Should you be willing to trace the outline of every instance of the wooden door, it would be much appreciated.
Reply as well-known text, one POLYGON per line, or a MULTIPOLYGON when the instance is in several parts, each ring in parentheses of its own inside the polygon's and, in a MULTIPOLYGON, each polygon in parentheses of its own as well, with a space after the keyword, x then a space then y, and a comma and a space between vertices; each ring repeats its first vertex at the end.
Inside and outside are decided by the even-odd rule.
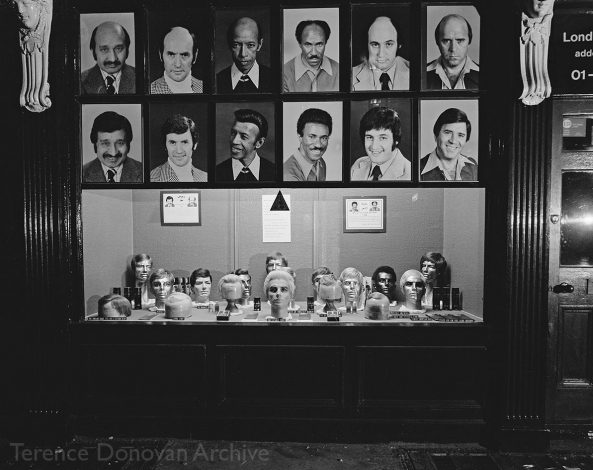
POLYGON ((558 99, 554 102, 552 159, 550 179, 550 229, 548 315, 549 331, 546 421, 550 424, 590 424, 593 419, 593 100, 558 99))

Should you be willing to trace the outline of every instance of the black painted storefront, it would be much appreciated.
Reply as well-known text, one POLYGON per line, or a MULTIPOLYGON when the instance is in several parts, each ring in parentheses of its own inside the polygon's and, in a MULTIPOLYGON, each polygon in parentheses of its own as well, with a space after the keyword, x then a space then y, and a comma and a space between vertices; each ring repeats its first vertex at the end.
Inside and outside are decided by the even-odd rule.
MULTIPOLYGON (((551 99, 534 108, 519 103, 519 12, 513 2, 474 2, 481 12, 484 90, 480 92, 481 120, 489 156, 481 161, 486 197, 484 324, 391 326, 316 326, 275 328, 273 337, 266 325, 112 325, 83 323, 80 163, 78 157, 77 85, 74 75, 77 11, 141 8, 140 2, 55 1, 50 54, 51 109, 39 115, 18 108, 21 69, 16 20, 3 12, 0 18, 0 34, 5 48, 0 106, 4 147, 4 256, 3 285, 11 291, 1 327, 3 352, 0 363, 3 386, 2 424, 4 433, 15 437, 62 440, 73 434, 129 436, 177 436, 228 439, 379 441, 401 439, 421 441, 479 441, 485 445, 526 448, 546 446, 547 265, 548 184, 551 155, 551 99)), ((556 1, 557 10, 572 2, 556 1)), ((335 2, 331 5, 349 6, 349 2, 335 2)))

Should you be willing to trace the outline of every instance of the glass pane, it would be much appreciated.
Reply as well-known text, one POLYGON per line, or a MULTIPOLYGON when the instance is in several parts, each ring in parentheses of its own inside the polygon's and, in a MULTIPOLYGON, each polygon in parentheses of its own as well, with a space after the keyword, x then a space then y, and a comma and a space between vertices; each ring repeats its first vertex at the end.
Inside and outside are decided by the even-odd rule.
POLYGON ((586 171, 578 172, 563 172, 562 177, 562 202, 561 231, 560 264, 566 266, 593 266, 593 172, 586 171))

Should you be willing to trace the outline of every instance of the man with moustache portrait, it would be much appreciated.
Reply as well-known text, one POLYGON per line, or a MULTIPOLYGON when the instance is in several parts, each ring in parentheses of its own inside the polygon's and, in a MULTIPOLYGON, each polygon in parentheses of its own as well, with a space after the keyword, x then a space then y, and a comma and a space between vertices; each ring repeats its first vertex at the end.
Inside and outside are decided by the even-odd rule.
POLYGON ((317 108, 309 108, 304 111, 297 120, 297 131, 299 142, 299 147, 297 151, 284 162, 284 181, 304 181, 309 182, 326 181, 326 174, 327 166, 323 156, 327 149, 332 131, 332 118, 328 112, 317 108))

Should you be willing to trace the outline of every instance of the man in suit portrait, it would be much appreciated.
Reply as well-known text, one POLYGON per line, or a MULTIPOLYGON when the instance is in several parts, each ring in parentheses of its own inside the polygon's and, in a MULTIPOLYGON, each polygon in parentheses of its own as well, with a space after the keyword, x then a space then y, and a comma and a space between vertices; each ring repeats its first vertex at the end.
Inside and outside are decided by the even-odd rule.
POLYGON ((285 63, 283 69, 283 92, 316 92, 339 91, 339 63, 325 55, 325 48, 332 32, 327 22, 320 20, 306 20, 301 22, 296 26, 295 37, 301 49, 301 54, 285 63))
POLYGON ((440 56, 428 64, 426 75, 426 89, 479 89, 479 66, 469 57, 468 52, 473 36, 471 25, 462 15, 451 14, 442 18, 435 30, 435 40, 440 52, 440 56))
POLYGON ((403 155, 398 147, 402 137, 401 122, 396 111, 386 107, 371 107, 360 120, 359 135, 368 155, 356 160, 351 168, 351 181, 378 181, 411 180, 411 163, 403 155))
POLYGON ((257 61, 257 54, 263 46, 263 33, 261 25, 256 21, 247 17, 240 17, 229 24, 226 34, 226 40, 232 56, 233 64, 216 74, 217 93, 254 93, 271 91, 270 74, 270 68, 257 61))
POLYGON ((329 113, 324 110, 313 108, 308 108, 300 116, 297 122, 297 132, 299 140, 299 147, 297 151, 285 161, 283 169, 284 181, 305 181, 310 182, 325 181, 327 166, 323 156, 327 149, 332 131, 332 119, 329 113))
POLYGON ((132 94, 136 92, 136 79, 134 67, 126 64, 129 52, 130 36, 124 27, 115 22, 108 21, 100 24, 93 30, 90 41, 90 49, 96 62, 95 66, 82 72, 81 77, 81 94, 132 94))
POLYGON ((396 29, 390 18, 381 15, 375 19, 368 30, 368 53, 367 60, 352 68, 352 86, 354 91, 369 90, 409 90, 409 62, 396 54, 401 47, 401 42, 396 29))
POLYGON ((97 116, 93 123, 90 136, 96 155, 95 159, 83 165, 83 182, 98 183, 106 183, 128 182, 137 183, 142 182, 142 163, 128 156, 133 136, 131 124, 127 118, 112 111, 108 111, 97 116))
POLYGON ((161 129, 161 133, 168 156, 168 160, 163 164, 153 169, 150 174, 150 182, 207 182, 207 173, 193 166, 192 161, 192 155, 198 146, 199 136, 194 121, 180 114, 176 114, 168 118, 163 125, 161 129))
POLYGON ((235 117, 229 140, 231 157, 216 166, 216 177, 218 182, 227 182, 231 181, 242 182, 275 181, 275 164, 266 159, 259 156, 257 150, 264 145, 268 131, 268 122, 262 114, 252 109, 239 109, 233 112, 235 117))
POLYGON ((164 75, 151 83, 151 94, 196 93, 203 93, 203 82, 193 77, 191 73, 192 67, 196 62, 198 55, 198 46, 196 36, 185 28, 181 27, 174 27, 166 33, 159 45, 159 56, 164 68, 164 75))

